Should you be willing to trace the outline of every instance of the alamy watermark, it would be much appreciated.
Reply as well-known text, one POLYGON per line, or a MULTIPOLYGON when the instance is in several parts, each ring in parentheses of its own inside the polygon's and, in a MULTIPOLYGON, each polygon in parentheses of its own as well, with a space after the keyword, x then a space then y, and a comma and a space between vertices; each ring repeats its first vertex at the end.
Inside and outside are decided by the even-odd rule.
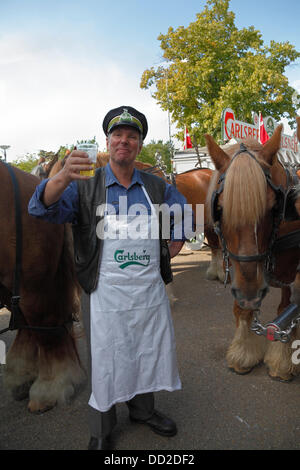
POLYGON ((97 237, 103 240, 108 239, 160 239, 160 228, 159 219, 161 222, 161 237, 168 240, 172 238, 176 240, 187 239, 192 239, 198 234, 204 232, 204 204, 197 204, 193 220, 193 212, 190 204, 182 205, 175 203, 170 206, 166 203, 160 204, 153 204, 152 209, 150 214, 147 206, 143 204, 134 204, 128 207, 126 196, 119 196, 118 211, 114 204, 102 204, 97 207, 96 215, 100 218, 96 228, 97 237))
POLYGON ((294 340, 291 346, 293 350, 294 348, 295 350, 292 355, 292 363, 295 365, 299 365, 300 363, 300 340, 294 340))

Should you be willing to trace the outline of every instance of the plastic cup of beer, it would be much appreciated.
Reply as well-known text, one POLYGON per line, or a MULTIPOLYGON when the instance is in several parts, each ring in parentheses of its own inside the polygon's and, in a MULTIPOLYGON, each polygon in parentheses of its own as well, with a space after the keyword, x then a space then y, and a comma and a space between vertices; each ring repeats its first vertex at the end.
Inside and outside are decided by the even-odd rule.
POLYGON ((80 143, 82 144, 77 144, 77 150, 79 150, 87 153, 89 157, 89 159, 92 163, 93 169, 89 170, 84 170, 80 171, 80 174, 83 175, 93 177, 95 174, 95 167, 97 159, 97 154, 98 148, 97 144, 89 143, 80 143))

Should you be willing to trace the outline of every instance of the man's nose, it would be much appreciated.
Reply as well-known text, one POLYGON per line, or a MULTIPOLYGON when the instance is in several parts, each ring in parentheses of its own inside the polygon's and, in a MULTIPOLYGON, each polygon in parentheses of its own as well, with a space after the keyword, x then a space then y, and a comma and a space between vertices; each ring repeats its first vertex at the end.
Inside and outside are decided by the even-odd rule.
POLYGON ((124 144, 128 144, 129 141, 127 136, 126 135, 122 135, 121 138, 121 143, 124 144))

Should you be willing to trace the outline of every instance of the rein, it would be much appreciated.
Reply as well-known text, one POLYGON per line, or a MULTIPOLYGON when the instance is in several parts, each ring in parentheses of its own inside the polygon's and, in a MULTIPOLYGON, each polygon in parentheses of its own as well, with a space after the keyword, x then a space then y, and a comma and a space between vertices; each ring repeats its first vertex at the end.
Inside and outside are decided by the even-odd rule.
MULTIPOLYGON (((225 265, 225 279, 224 284, 227 285, 229 274, 229 258, 239 262, 260 262, 265 260, 265 267, 267 272, 273 272, 274 268, 273 253, 279 251, 284 246, 286 249, 291 247, 291 241, 295 247, 300 244, 300 231, 294 232, 278 239, 277 236, 280 224, 284 218, 287 204, 287 200, 290 190, 285 191, 282 186, 277 186, 272 182, 269 170, 262 168, 266 179, 267 183, 275 193, 277 201, 274 211, 273 224, 268 248, 265 252, 252 255, 238 255, 233 253, 228 250, 226 242, 222 232, 221 221, 222 210, 218 206, 218 199, 224 188, 226 173, 228 169, 220 176, 219 181, 220 187, 213 192, 211 203, 211 212, 214 225, 214 229, 220 240, 222 245, 223 256, 225 265), (289 241, 289 245, 285 246, 286 241, 289 241)), ((255 157, 246 147, 242 142, 239 151, 235 153, 230 163, 242 153, 246 153, 257 162, 255 157)), ((289 183, 289 175, 287 172, 287 178, 289 183)))
POLYGON ((28 329, 38 331, 55 331, 62 329, 69 331, 68 328, 69 323, 62 325, 50 327, 51 326, 32 326, 28 325, 19 304, 21 298, 20 295, 22 260, 22 238, 23 234, 22 229, 22 219, 20 191, 18 182, 14 172, 12 166, 4 162, 2 162, 6 167, 10 175, 12 181, 14 196, 15 214, 16 236, 16 251, 15 262, 14 277, 11 301, 11 306, 10 310, 11 314, 9 325, 7 328, 0 330, 0 334, 4 333, 10 330, 11 331, 19 329, 28 329))
POLYGON ((158 164, 150 167, 148 167, 142 170, 144 171, 151 174, 155 174, 160 171, 162 171, 159 165, 158 164))

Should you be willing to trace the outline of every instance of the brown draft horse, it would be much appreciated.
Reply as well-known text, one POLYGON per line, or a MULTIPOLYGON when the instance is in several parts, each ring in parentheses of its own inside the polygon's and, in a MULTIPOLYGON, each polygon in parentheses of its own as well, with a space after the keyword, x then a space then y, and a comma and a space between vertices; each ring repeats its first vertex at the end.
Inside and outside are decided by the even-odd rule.
MULTIPOLYGON (((177 188, 181 194, 185 196, 187 201, 192 207, 194 214, 196 214, 196 204, 205 204, 213 170, 205 168, 201 168, 192 170, 176 175, 175 179, 177 188)), ((205 206, 204 215, 204 233, 211 251, 211 261, 206 273, 206 278, 210 280, 217 279, 223 282, 224 280, 224 272, 222 259, 222 255, 217 237, 210 222, 209 214, 205 206)))
MULTIPOLYGON (((28 215, 28 202, 41 179, 15 168, 13 170, 19 186, 22 218, 22 261, 20 295, 20 306, 26 326, 47 327, 66 326, 58 329, 18 329, 14 341, 7 355, 4 381, 16 399, 30 398, 28 407, 31 412, 41 412, 52 407, 57 403, 62 403, 71 398, 78 386, 84 382, 85 376, 78 355, 74 338, 72 321, 78 312, 80 291, 76 279, 73 262, 72 241, 68 226, 51 224, 28 215)), ((0 162, 0 248, 0 301, 11 310, 11 298, 14 287, 14 273, 16 257, 16 231, 14 199, 14 191, 11 177, 6 166, 0 162)))
MULTIPOLYGON (((278 126, 270 140, 263 146, 253 140, 245 141, 246 149, 239 152, 240 145, 233 146, 227 154, 216 144, 211 136, 207 135, 206 140, 210 155, 218 171, 211 183, 208 199, 215 202, 212 213, 215 219, 217 213, 219 217, 218 225, 221 230, 221 238, 226 244, 233 270, 232 281, 232 293, 234 297, 234 313, 236 320, 236 333, 227 353, 227 360, 229 367, 239 374, 247 373, 257 364, 264 360, 271 377, 286 381, 299 373, 299 368, 291 360, 292 352, 291 343, 270 342, 250 330, 254 310, 258 308, 270 285, 281 288, 281 301, 277 311, 279 315, 290 302, 290 284, 295 278, 296 270, 300 257, 300 248, 289 248, 275 254, 275 267, 271 277, 266 272, 264 260, 272 237, 274 224, 274 212, 276 205, 275 188, 281 185, 286 191, 287 187, 287 175, 276 155, 280 147, 282 126, 278 126), (214 199, 214 190, 219 191, 218 199, 214 199), (266 180, 269 173, 271 184, 266 180)), ((300 229, 300 220, 284 221, 279 226, 278 237, 300 229)), ((293 340, 299 333, 296 328, 293 332, 293 340)))

